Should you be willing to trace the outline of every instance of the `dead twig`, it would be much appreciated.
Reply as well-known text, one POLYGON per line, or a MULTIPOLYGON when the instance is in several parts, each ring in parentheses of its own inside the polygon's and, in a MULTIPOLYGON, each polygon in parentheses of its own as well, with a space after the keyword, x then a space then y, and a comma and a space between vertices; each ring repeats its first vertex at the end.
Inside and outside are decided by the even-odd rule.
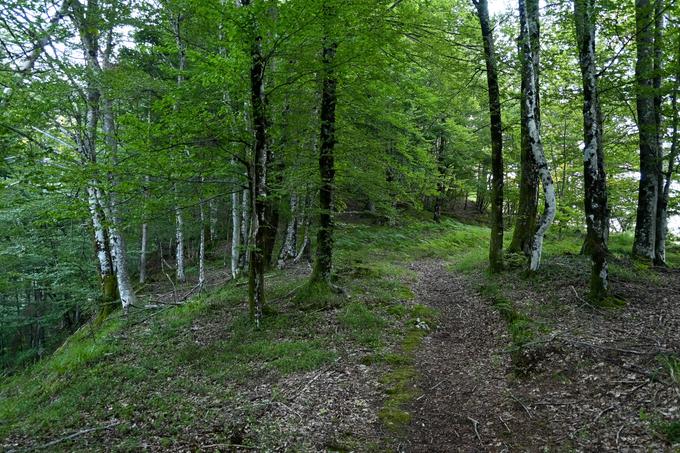
POLYGON ((603 415, 610 411, 614 409, 616 407, 613 405, 602 410, 596 417, 593 421, 592 423, 596 423, 603 415))
POLYGON ((481 445, 483 443, 479 432, 478 429, 479 422, 476 420, 468 416, 467 419, 473 423, 473 426, 475 434, 481 445))
POLYGON ((617 451, 621 451, 620 444, 620 435, 625 425, 622 425, 617 432, 616 437, 616 443, 617 451))
POLYGON ((228 448, 236 448, 252 450, 257 450, 260 448, 258 447, 250 446, 239 444, 224 443, 222 444, 217 444, 203 445, 202 444, 201 449, 228 448))
POLYGON ((521 406, 525 411, 529 417, 529 418, 533 418, 527 406, 520 400, 510 392, 508 392, 512 399, 516 401, 517 403, 521 405, 521 406))

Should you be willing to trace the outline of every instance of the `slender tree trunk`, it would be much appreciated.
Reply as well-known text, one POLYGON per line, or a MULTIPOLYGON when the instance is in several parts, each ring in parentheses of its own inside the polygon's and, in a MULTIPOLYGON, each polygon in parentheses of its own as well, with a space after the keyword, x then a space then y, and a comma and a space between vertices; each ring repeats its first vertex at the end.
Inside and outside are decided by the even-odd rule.
POLYGON ((185 256, 184 251, 184 221, 182 209, 179 204, 179 197, 176 183, 174 186, 175 202, 175 227, 176 249, 176 278, 178 282, 183 283, 186 281, 185 268, 185 264, 184 260, 185 256))
POLYGON ((438 169, 437 194, 435 200, 433 220, 437 223, 441 223, 442 209, 442 204, 444 200, 445 192, 446 188, 444 179, 446 170, 444 163, 444 155, 445 141, 443 134, 439 134, 435 141, 435 154, 437 159, 438 169))
POLYGON ((142 225, 141 234, 140 260, 139 266, 140 266, 139 276, 139 280, 140 284, 144 284, 146 281, 146 264, 147 254, 148 232, 148 225, 145 221, 142 225))
POLYGON ((520 28, 520 48, 525 43, 530 47, 531 53, 530 58, 520 49, 520 59, 523 67, 529 65, 533 67, 533 78, 529 81, 526 69, 522 71, 521 92, 521 116, 520 185, 519 203, 512 240, 509 248, 509 252, 523 253, 529 258, 532 253, 532 242, 537 228, 539 179, 538 164, 535 160, 532 145, 532 140, 527 126, 529 123, 528 116, 532 115, 537 123, 540 124, 539 66, 540 44, 539 9, 539 0, 526 0, 524 8, 520 8, 520 22, 527 22, 526 29, 520 28), (530 83, 536 88, 534 108, 532 112, 527 111, 527 95, 530 83))
MULTIPOLYGON (((671 96, 672 122, 671 148, 668 157, 667 168, 664 177, 664 183, 662 192, 660 196, 657 210, 657 226, 656 255, 655 264, 660 265, 665 265, 666 259, 666 252, 665 245, 668 226, 668 206, 671 186, 677 165, 677 160, 680 153, 680 139, 678 132, 679 115, 678 102, 678 92, 680 89, 680 64, 676 69, 674 88, 671 96)), ((677 58, 680 62, 680 36, 678 36, 677 58)))
MULTIPOLYGON (((183 212, 179 195, 178 183, 175 183, 173 188, 175 197, 176 258, 176 278, 178 282, 182 283, 186 282, 185 265, 184 223, 183 212)), ((173 27, 178 55, 178 62, 177 87, 182 86, 184 79, 184 73, 186 66, 186 45, 182 37, 181 28, 184 17, 180 12, 175 18, 173 22, 173 27)), ((179 105, 175 104, 174 108, 178 111, 179 105)))
MULTIPOLYGON (((319 227, 317 237, 317 251, 315 263, 312 275, 312 280, 321 280, 330 283, 332 267, 333 243, 333 231, 334 227, 332 213, 335 172, 334 159, 335 133, 335 123, 336 93, 337 82, 334 72, 334 65, 337 43, 331 40, 328 36, 324 36, 322 56, 323 74, 320 117, 321 123, 320 134, 319 165, 321 184, 319 191, 320 212, 319 219, 319 227)), ((328 6, 324 5, 324 14, 328 19, 329 13, 328 6)))
POLYGON ((633 255, 643 259, 654 260, 655 256, 656 232, 656 217, 659 189, 657 137, 657 126, 655 114, 654 77, 654 31, 655 27, 654 12, 654 4, 647 0, 636 0, 636 28, 637 50, 636 72, 637 90, 636 94, 640 150, 640 176, 633 255))
MULTIPOLYGON (((241 223, 241 246, 240 248, 241 252, 240 261, 241 271, 244 272, 249 268, 250 257, 250 253, 249 249, 250 245, 250 238, 251 224, 250 220, 251 216, 250 189, 245 189, 242 193, 241 199, 242 203, 241 214, 242 218, 241 223)), ((250 177, 248 174, 247 178, 250 182, 250 177)))
MULTIPOLYGON (((239 274, 239 257, 241 242, 241 223, 240 202, 239 192, 236 186, 232 189, 231 199, 232 205, 231 207, 232 223, 231 254, 231 263, 230 263, 232 279, 238 278, 239 274)), ((232 158, 232 166, 235 166, 235 160, 232 158)))
MULTIPOLYGON (((262 37, 259 32, 256 20, 253 14, 253 41, 251 45, 251 59, 250 76, 251 86, 252 120, 254 135, 253 163, 251 170, 251 238, 253 243, 250 249, 249 284, 249 301, 250 315, 258 327, 262 317, 265 300, 264 275, 266 264, 265 260, 266 236, 266 231, 264 227, 266 222, 267 190, 267 182, 266 178, 267 168, 268 142, 267 102, 265 88, 265 58, 262 52, 262 37)), ((251 0, 242 0, 242 5, 247 6, 251 4, 251 0)))
POLYGON ((295 259, 297 250, 298 217, 297 212, 298 197, 296 193, 292 193, 290 197, 290 214, 291 216, 286 229, 286 233, 279 255, 277 267, 282 270, 288 261, 295 259))
POLYGON ((489 20, 489 16, 487 0, 473 1, 478 11, 483 40, 487 73, 487 80, 489 95, 489 102, 491 137, 492 191, 491 214, 491 233, 489 255, 491 272, 500 272, 503 268, 503 238, 504 234, 503 217, 503 160, 502 149, 503 145, 501 105, 493 35, 489 20))
MULTIPOLYGON (((100 198, 100 202, 109 218, 109 238, 115 264, 119 295, 124 312, 127 314, 128 310, 137 300, 132 286, 127 263, 127 252, 124 238, 121 231, 122 225, 118 205, 118 199, 116 189, 118 185, 118 180, 115 174, 111 173, 109 177, 111 188, 107 202, 102 194, 100 198)), ((105 136, 105 142, 110 154, 114 168, 118 166, 117 152, 118 148, 118 142, 116 136, 115 120, 112 100, 104 97, 103 106, 103 129, 105 136)), ((113 49, 112 30, 109 30, 104 55, 104 70, 110 70, 113 49)))
POLYGON ((206 227, 205 202, 200 199, 199 206, 200 229, 199 250, 199 275, 198 284, 200 288, 204 287, 206 281, 205 260, 206 231, 205 225, 206 227))
MULTIPOLYGON (((93 14, 98 9, 98 2, 94 0, 88 3, 87 12, 80 2, 64 2, 64 7, 69 6, 68 13, 78 29, 87 67, 87 73, 85 90, 86 94, 86 121, 84 133, 80 135, 78 147, 84 162, 93 167, 97 164, 97 143, 101 95, 98 78, 102 71, 99 62, 99 35, 91 22, 94 18, 93 14)), ((99 195, 99 182, 94 177, 90 182, 87 189, 88 195, 88 203, 94 229, 96 253, 99 261, 100 275, 102 287, 102 304, 100 312, 100 318, 105 317, 113 307, 113 303, 118 295, 116 285, 115 250, 111 250, 111 246, 106 228, 105 215, 105 208, 99 195)))
POLYGON ((587 232, 587 248, 592 260, 592 269, 590 285, 590 297, 595 300, 603 300, 608 294, 609 287, 608 272, 608 245, 609 215, 603 141, 602 118, 599 97, 595 48, 595 0, 575 0, 574 9, 576 33, 583 87, 584 157, 584 195, 587 232))
MULTIPOLYGON (((543 149, 540 133, 540 122, 537 115, 538 109, 538 91, 535 61, 537 61, 532 44, 527 38, 520 43, 523 55, 523 77, 528 81, 524 95, 526 113, 526 125, 533 158, 536 163, 543 190, 545 201, 544 210, 531 244, 530 270, 535 271, 539 270, 544 236, 554 219, 556 212, 556 200, 554 187, 543 149)), ((520 15, 521 19, 522 36, 528 36, 531 29, 529 17, 525 0, 519 0, 520 15)))
POLYGON ((665 0, 654 0, 655 7, 654 42, 654 76, 653 80, 654 92, 654 105, 655 135, 658 188, 656 219, 655 252, 654 265, 665 266, 665 243, 667 232, 667 221, 666 217, 667 203, 664 198, 663 190, 665 186, 665 182, 663 166, 663 121, 662 110, 663 96, 662 92, 663 72, 663 38, 664 20, 665 0))

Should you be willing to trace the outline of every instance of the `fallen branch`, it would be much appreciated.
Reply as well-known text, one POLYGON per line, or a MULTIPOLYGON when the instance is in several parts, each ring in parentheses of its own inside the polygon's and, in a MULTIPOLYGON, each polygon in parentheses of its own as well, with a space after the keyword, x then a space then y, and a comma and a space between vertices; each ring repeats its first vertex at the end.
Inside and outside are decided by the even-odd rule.
POLYGON ((30 447, 26 449, 22 450, 12 450, 15 451, 32 451, 46 449, 53 446, 65 441, 73 439, 92 432, 108 429, 121 424, 120 420, 108 424, 97 427, 85 429, 76 432, 61 438, 54 440, 42 445, 34 447, 30 447))

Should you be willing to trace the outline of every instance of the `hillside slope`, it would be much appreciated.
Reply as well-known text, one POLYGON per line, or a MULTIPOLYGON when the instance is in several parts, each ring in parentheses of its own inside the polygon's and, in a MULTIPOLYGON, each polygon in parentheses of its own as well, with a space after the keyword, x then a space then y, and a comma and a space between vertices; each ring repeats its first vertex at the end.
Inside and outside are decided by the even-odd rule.
POLYGON ((309 269, 305 266, 267 274, 269 304, 264 324, 257 330, 247 319, 245 282, 237 281, 191 299, 182 305, 135 311, 127 319, 116 313, 102 327, 85 326, 49 359, 0 382, 0 440, 4 451, 44 448, 50 451, 213 450, 343 451, 532 448, 565 444, 577 449, 651 446, 663 449, 678 439, 678 321, 680 288, 676 272, 632 267, 622 252, 630 245, 627 237, 615 238, 612 247, 617 262, 612 269, 617 295, 627 302, 623 307, 591 307, 581 295, 588 279, 587 259, 573 254, 580 244, 578 236, 549 242, 544 268, 538 276, 527 279, 518 268, 494 278, 484 273, 488 230, 451 221, 439 225, 413 221, 394 229, 344 224, 337 242, 337 283, 347 290, 349 298, 323 293, 304 285, 309 269), (656 347, 642 342, 651 335, 658 340, 656 347), (626 329, 637 328, 638 336, 626 336, 626 329), (620 396, 605 394, 608 387, 620 396))

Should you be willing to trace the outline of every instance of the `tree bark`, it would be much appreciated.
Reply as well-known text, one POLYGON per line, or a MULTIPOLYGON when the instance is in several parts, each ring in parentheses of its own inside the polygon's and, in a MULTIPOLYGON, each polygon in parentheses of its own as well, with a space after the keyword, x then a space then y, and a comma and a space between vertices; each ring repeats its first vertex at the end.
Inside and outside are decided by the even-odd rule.
MULTIPOLYGON (((319 166, 321 185, 319 191, 319 227, 317 235, 317 249, 316 258, 312 275, 312 280, 324 281, 330 283, 332 267, 333 245, 333 231, 334 227, 332 211, 333 205, 335 170, 334 162, 336 94, 337 82, 333 68, 337 44, 326 35, 324 39, 322 55, 323 74, 322 85, 320 118, 321 122, 320 131, 319 166)), ((330 15, 329 6, 323 5, 325 19, 330 15)))
POLYGON ((663 96, 662 92, 663 72, 663 37, 665 0, 654 0, 655 13, 654 20, 654 76, 653 80, 654 92, 654 104, 655 138, 657 157, 658 190, 656 218, 655 252, 654 265, 665 266, 665 243, 667 232, 667 202, 664 198, 665 176, 663 169, 663 119, 662 110, 663 96))
POLYGON ((490 26, 487 0, 473 0, 479 17, 483 41, 487 74, 487 82, 489 94, 489 102, 491 142, 492 188, 491 217, 491 231, 489 255, 490 267, 491 272, 500 272, 503 268, 503 238, 504 234, 503 215, 503 189, 504 181, 502 149, 503 145, 501 108, 500 93, 494 46, 493 32, 490 26))
POLYGON ((522 70, 521 81, 521 134, 519 200, 513 236, 509 248, 509 252, 523 253, 530 258, 532 251, 532 242, 537 228, 539 179, 538 164, 534 158, 531 141, 530 132, 527 127, 529 114, 533 115, 536 122, 540 124, 540 95, 538 91, 540 86, 539 79, 540 47, 539 7, 539 0, 526 0, 524 8, 520 8, 520 22, 528 22, 525 31, 521 26, 519 39, 520 47, 520 58, 522 66, 532 65, 534 69, 532 80, 527 79, 527 70, 522 70), (530 83, 536 87, 534 111, 528 112, 526 95, 530 83), (527 57, 521 49, 525 41, 531 50, 531 57, 527 57))
MULTIPOLYGON (((267 170, 268 140, 267 100, 265 90, 265 58, 262 52, 262 37, 259 32, 255 17, 253 13, 252 23, 251 64, 250 71, 252 119, 254 135, 254 141, 253 158, 251 170, 251 238, 253 243, 250 249, 249 284, 249 305, 251 317, 259 327, 262 317, 265 300, 264 275, 266 264, 265 258, 266 238, 266 232, 264 226, 266 222, 267 192, 266 174, 267 170)), ((251 4, 251 0, 242 0, 242 5, 247 6, 251 4)))
MULTIPOLYGON (((545 199, 544 211, 538 223, 538 227, 532 239, 530 261, 530 270, 535 271, 539 270, 544 236, 554 219, 556 212, 556 200, 553 182, 544 153, 540 133, 540 121, 537 115, 539 111, 538 103, 539 101, 535 61, 537 61, 530 39, 525 39, 520 43, 523 55, 523 76, 527 81, 524 94, 526 114, 526 126, 533 159, 536 163, 545 199)), ((528 36, 531 29, 531 23, 527 9, 526 0, 519 0, 520 15, 521 19, 522 36, 528 36)))
POLYGON ((204 287, 206 281, 205 264, 206 227, 205 203, 204 200, 200 200, 199 203, 200 234, 199 245, 199 275, 198 284, 200 288, 204 287))
MULTIPOLYGON (((659 197, 659 202, 657 206, 657 232, 655 256, 655 264, 660 265, 666 265, 666 253, 665 244, 668 227, 667 220, 667 215, 671 184, 677 167, 677 160, 680 153, 680 148, 678 132, 679 115, 678 108, 678 92, 680 89, 680 65, 677 65, 673 91, 671 96, 672 122, 671 148, 668 157, 667 168, 664 177, 664 182, 663 189, 659 197)), ((680 36, 678 36, 678 46, 676 49, 678 61, 680 61, 680 36)))
MULTIPOLYGON (((175 224, 176 232, 176 278, 178 282, 183 283, 186 281, 185 267, 184 236, 184 224, 183 211, 180 202, 179 191, 176 182, 174 186, 175 202, 175 216, 176 220, 175 224)), ((178 14, 173 24, 176 43, 178 54, 178 65, 177 86, 180 87, 183 82, 184 72, 186 65, 186 46, 182 38, 181 31, 181 25, 184 18, 182 14, 178 14)), ((175 105, 176 110, 179 107, 175 105)))
POLYGON ((575 0, 574 9, 577 41, 583 88, 584 160, 584 198, 587 229, 586 248, 592 259, 592 268, 590 284, 590 297, 598 301, 607 297, 609 289, 608 268, 608 248, 609 214, 604 157, 602 119, 599 96, 595 48, 595 0, 575 0))
MULTIPOLYGON (((240 203, 241 205, 239 190, 235 184, 232 190, 231 199, 232 207, 231 205, 232 226, 231 249, 231 260, 230 264, 232 279, 238 278, 239 274, 239 261, 241 241, 241 222, 240 203)), ((236 165, 235 159, 232 159, 232 166, 236 165)))
POLYGON ((435 141, 435 153, 437 161, 439 176, 438 174, 437 189, 437 194, 434 207, 433 220, 437 223, 441 223, 442 211, 442 206, 444 199, 446 189, 445 180, 446 169, 444 163, 444 156, 445 140, 442 133, 439 133, 435 141))
POLYGON ((633 247, 633 256, 652 261, 655 257, 656 231, 656 214, 658 201, 659 187, 657 137, 657 126, 655 114, 654 77, 654 37, 655 33, 654 4, 647 0, 636 0, 636 33, 637 47, 636 76, 636 94, 640 151, 640 175, 635 235, 633 247))

